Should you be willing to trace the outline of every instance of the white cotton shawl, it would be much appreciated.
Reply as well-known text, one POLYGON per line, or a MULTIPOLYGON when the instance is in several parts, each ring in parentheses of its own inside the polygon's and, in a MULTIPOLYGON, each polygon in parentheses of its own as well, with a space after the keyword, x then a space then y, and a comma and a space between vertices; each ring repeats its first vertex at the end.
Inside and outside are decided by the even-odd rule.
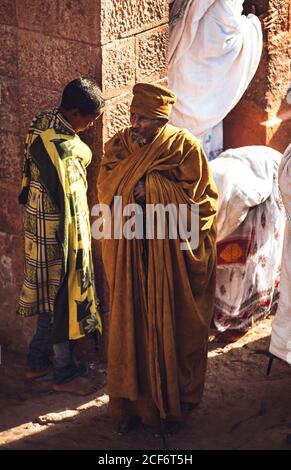
POLYGON ((291 254, 291 171, 291 143, 287 148, 283 156, 279 170, 279 186, 283 202, 286 212, 287 218, 284 235, 283 249, 281 267, 280 295, 278 309, 272 324, 272 331, 270 347, 270 352, 291 365, 291 277, 291 266, 290 262, 291 254))
POLYGON ((221 241, 235 231, 245 219, 250 208, 254 207, 262 203, 271 195, 273 188, 274 171, 278 171, 282 156, 281 153, 269 147, 263 146, 246 146, 235 149, 230 149, 220 154, 218 158, 210 162, 212 173, 219 193, 217 217, 217 241, 221 241))
POLYGON ((169 87, 177 94, 177 102, 173 108, 170 122, 178 127, 187 129, 199 138, 204 132, 218 124, 239 101, 257 70, 262 50, 262 34, 260 21, 255 15, 251 14, 247 16, 242 15, 242 0, 190 0, 182 18, 173 25, 170 32, 169 57, 169 87))

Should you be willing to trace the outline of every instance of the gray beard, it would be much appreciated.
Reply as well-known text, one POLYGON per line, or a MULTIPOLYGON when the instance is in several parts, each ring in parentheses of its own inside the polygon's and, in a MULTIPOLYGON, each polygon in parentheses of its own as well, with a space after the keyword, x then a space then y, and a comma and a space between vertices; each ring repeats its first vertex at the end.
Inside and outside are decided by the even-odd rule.
POLYGON ((140 145, 144 145, 148 143, 146 138, 141 136, 134 137, 133 135, 133 141, 139 144, 140 145))

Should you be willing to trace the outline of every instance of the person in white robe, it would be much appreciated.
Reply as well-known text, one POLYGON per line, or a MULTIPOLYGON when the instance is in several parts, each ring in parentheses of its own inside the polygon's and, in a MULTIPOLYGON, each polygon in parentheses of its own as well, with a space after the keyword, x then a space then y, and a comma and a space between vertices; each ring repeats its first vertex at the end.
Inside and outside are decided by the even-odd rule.
POLYGON ((222 120, 239 101, 253 77, 258 67, 262 51, 262 29, 260 19, 255 14, 242 15, 243 7, 243 0, 175 0, 171 8, 169 52, 169 86, 177 94, 177 101, 173 108, 171 119, 171 123, 178 127, 187 129, 200 140, 209 160, 213 159, 223 150, 223 139, 222 120))
MULTIPOLYGON (((213 175, 219 194, 219 202, 217 216, 217 262, 215 304, 213 321, 216 329, 224 333, 214 335, 217 342, 233 341, 247 332, 258 321, 275 312, 278 302, 279 295, 280 269, 285 221, 284 207, 279 194, 278 179, 278 172, 282 154, 271 148, 264 146, 248 146, 225 151, 216 159, 210 162, 213 175)), ((289 329, 291 342, 291 312, 289 329)))
POLYGON ((269 350, 271 354, 291 364, 291 265, 290 261, 291 255, 291 142, 283 155, 279 170, 279 186, 287 218, 284 235, 281 269, 281 279, 280 296, 278 309, 272 324, 272 332, 270 346, 269 350))

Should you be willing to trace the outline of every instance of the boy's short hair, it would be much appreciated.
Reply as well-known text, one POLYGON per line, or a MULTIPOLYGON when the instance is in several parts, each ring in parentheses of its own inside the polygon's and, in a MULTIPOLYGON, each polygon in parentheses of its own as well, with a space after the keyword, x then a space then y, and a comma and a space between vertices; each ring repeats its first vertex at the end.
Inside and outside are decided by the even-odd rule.
POLYGON ((95 115, 103 108, 105 103, 100 89, 95 81, 87 78, 78 78, 68 83, 65 87, 62 94, 61 105, 65 110, 78 109, 81 115, 86 115, 90 114, 95 115))

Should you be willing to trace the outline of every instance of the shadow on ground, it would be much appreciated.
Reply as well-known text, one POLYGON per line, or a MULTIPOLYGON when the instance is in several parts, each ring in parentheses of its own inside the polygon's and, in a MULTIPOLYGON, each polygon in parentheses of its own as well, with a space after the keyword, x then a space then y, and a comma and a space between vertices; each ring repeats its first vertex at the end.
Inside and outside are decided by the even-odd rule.
MULTIPOLYGON (((291 449, 285 437, 291 432, 291 410, 290 403, 291 381, 291 367, 279 360, 274 361, 270 377, 266 377, 267 357, 271 320, 264 320, 251 334, 231 345, 221 348, 212 346, 209 355, 207 378, 203 400, 188 421, 178 433, 167 438, 167 448, 172 450, 221 449, 291 449)), ((97 394, 87 397, 76 397, 66 394, 52 393, 48 387, 23 382, 24 362, 23 358, 9 353, 1 366, 2 372, 0 382, 1 387, 0 400, 1 411, 0 440, 2 449, 83 449, 106 450, 154 450, 163 449, 162 439, 152 431, 141 426, 128 435, 115 434, 112 422, 105 416, 108 398, 104 388, 100 388, 97 394)), ((96 363, 97 381, 104 372, 96 363)))

